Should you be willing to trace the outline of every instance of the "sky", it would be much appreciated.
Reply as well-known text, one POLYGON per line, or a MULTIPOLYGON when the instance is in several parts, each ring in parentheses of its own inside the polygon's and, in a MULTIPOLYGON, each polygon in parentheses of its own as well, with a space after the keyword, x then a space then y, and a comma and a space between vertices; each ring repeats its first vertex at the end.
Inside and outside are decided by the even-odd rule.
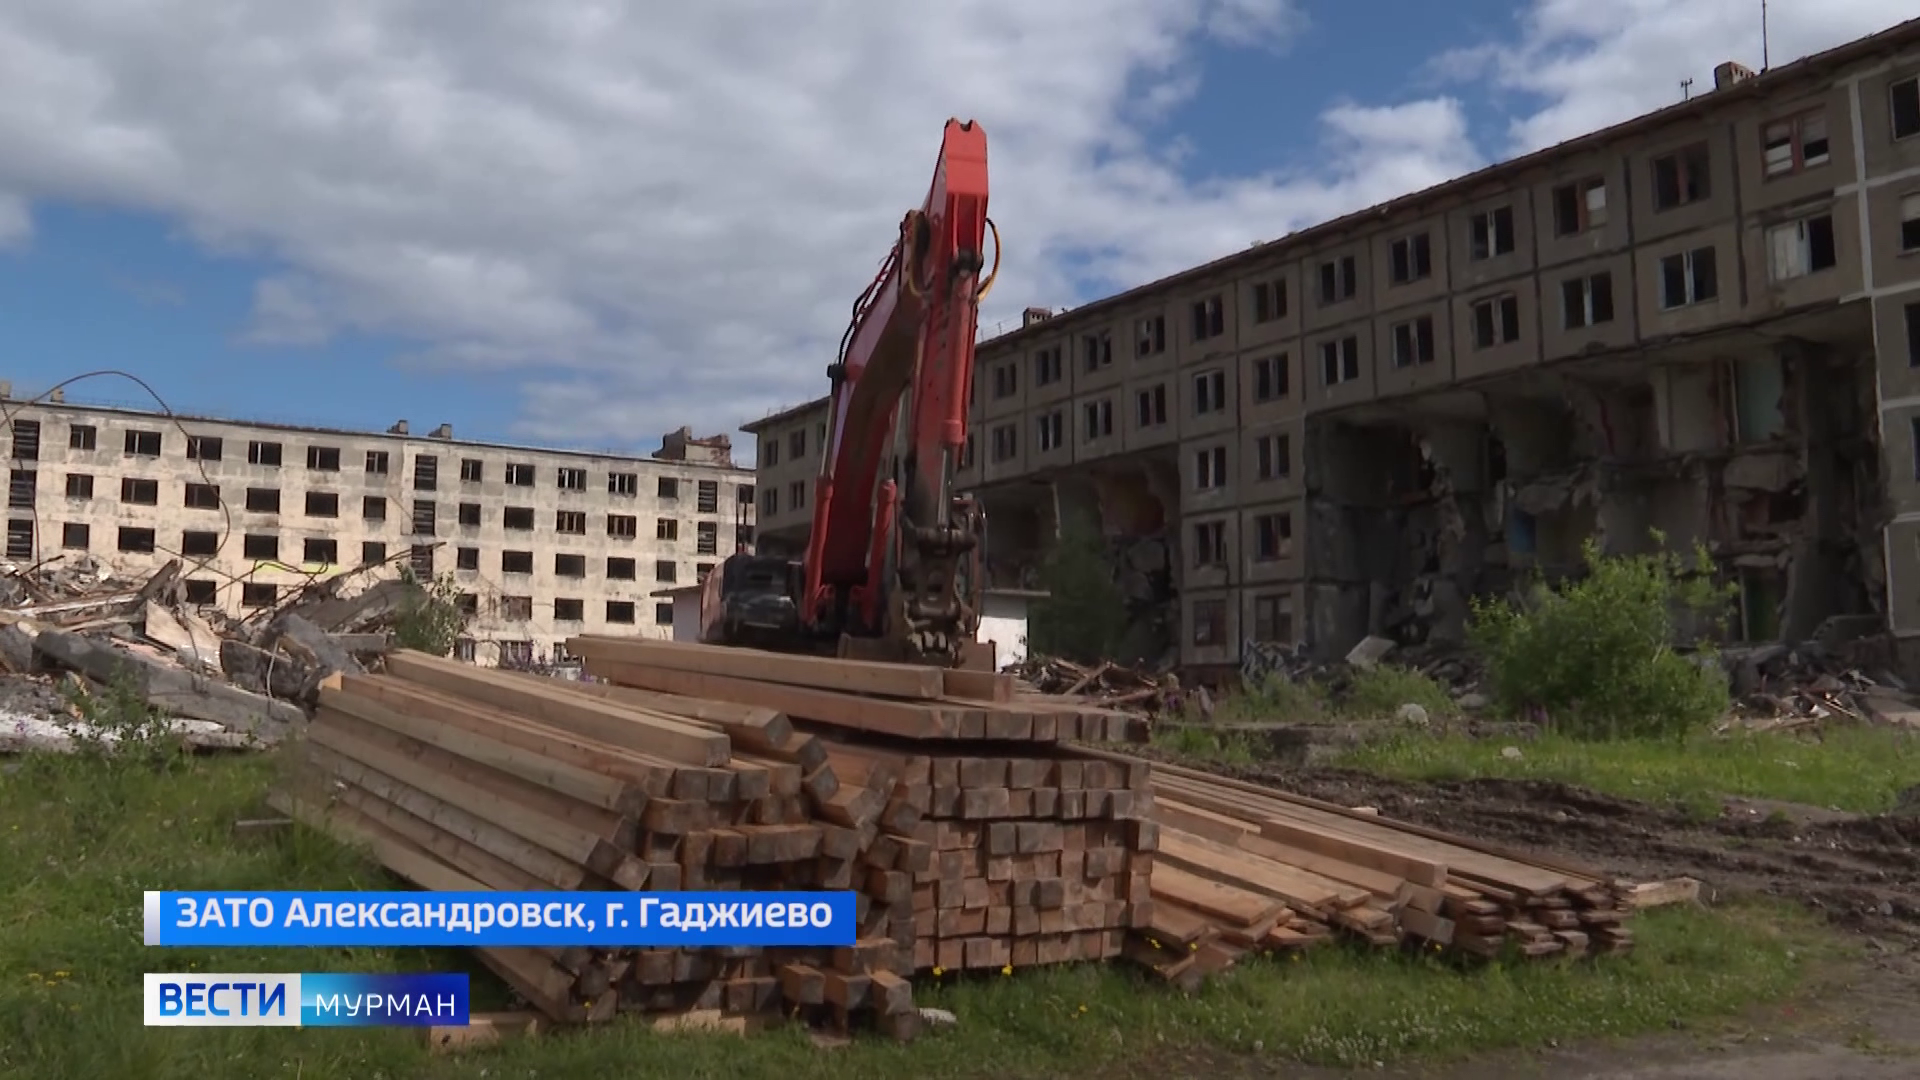
MULTIPOLYGON (((733 433, 737 459, 753 453, 737 425, 820 395, 852 304, 887 254, 903 212, 923 202, 946 119, 977 119, 989 138, 992 213, 1007 249, 981 325, 1013 325, 1024 306, 1071 307, 1679 100, 1683 78, 1705 91, 1718 61, 1762 62, 1758 0, 1344 0, 811 0, 716 0, 685 6, 617 0, 474 4, 465 0, 337 0, 313 5, 217 0, 8 0, 0 5, 0 376, 22 397, 93 370, 140 376, 174 412, 354 429, 452 424, 457 437, 646 454, 672 429, 733 433)), ((1774 65, 1884 29, 1913 14, 1912 0, 1770 0, 1770 54, 1774 65)), ((120 377, 96 377, 69 386, 68 400, 153 408, 145 389, 120 377)))

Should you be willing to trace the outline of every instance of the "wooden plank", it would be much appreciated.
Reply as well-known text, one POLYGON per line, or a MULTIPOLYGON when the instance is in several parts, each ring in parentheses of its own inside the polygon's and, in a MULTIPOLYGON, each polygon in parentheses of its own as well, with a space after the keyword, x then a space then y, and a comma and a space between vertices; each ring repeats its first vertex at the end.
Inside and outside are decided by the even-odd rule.
POLYGON ((590 683, 567 680, 551 680, 562 690, 641 708, 658 713, 687 718, 720 728, 732 738, 735 748, 762 752, 786 747, 795 734, 789 719, 778 711, 747 705, 648 691, 624 684, 629 681, 621 676, 635 665, 613 661, 595 662, 595 677, 609 679, 610 683, 590 683))
POLYGON ((1155 865, 1152 886, 1156 896, 1164 896, 1176 903, 1233 924, 1248 926, 1264 920, 1277 908, 1285 905, 1249 891, 1203 878, 1172 866, 1155 865))
MULTIPOLYGON (((1446 883, 1446 867, 1397 849, 1373 844, 1286 821, 1272 821, 1261 819, 1257 823, 1263 836, 1326 856, 1351 862, 1379 871, 1398 875, 1423 885, 1438 887, 1446 883)), ((1247 814, 1252 812, 1232 799, 1219 797, 1196 791, 1181 790, 1178 797, 1183 802, 1229 814, 1247 814)))
MULTIPOLYGON (((630 676, 645 689, 765 707, 799 718, 835 727, 918 739, 958 737, 952 709, 915 702, 896 701, 740 678, 649 668, 635 668, 630 676)), ((597 675, 591 658, 587 658, 587 671, 597 675)))
POLYGON ((585 659, 590 672, 597 660, 612 660, 637 666, 699 674, 751 679, 792 686, 922 700, 939 698, 946 692, 942 669, 928 666, 786 654, 754 649, 582 634, 567 641, 569 651, 585 659))
POLYGON ((1001 704, 1012 704, 1016 689, 1016 679, 1011 675, 996 674, 990 671, 946 670, 942 672, 943 690, 940 696, 1001 704))
MULTIPOLYGON (((1336 883, 1202 838, 1163 832, 1157 854, 1156 873, 1161 865, 1174 864, 1194 873, 1282 900, 1294 906, 1320 912, 1352 905, 1336 883)), ((1361 900, 1367 895, 1356 890, 1361 900)))
POLYGON ((1359 887, 1383 898, 1396 898, 1408 883, 1400 876, 1371 869, 1272 840, 1260 835, 1257 825, 1224 815, 1185 805, 1171 798, 1155 798, 1155 813, 1164 830, 1174 829, 1229 845, 1252 854, 1317 874, 1328 879, 1359 887))
POLYGON ((683 720, 622 705, 595 701, 539 685, 539 680, 514 678, 411 651, 400 651, 386 657, 387 670, 396 676, 516 713, 560 729, 614 745, 639 750, 669 760, 705 767, 724 765, 732 754, 728 735, 683 720))

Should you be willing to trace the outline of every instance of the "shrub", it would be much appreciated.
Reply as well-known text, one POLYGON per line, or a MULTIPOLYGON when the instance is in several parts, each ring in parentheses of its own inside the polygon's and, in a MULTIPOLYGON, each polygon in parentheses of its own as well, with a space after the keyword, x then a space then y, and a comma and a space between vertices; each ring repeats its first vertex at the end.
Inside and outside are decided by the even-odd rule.
POLYGON ((459 587, 451 573, 429 581, 422 581, 409 566, 401 569, 401 580, 409 588, 395 616, 393 636, 396 646, 444 657, 451 655, 467 618, 458 606, 459 587))
POLYGON ((1448 691, 1433 679, 1417 671, 1387 663, 1356 671, 1340 710, 1357 719, 1379 719, 1393 716, 1402 705, 1410 703, 1418 705, 1433 719, 1453 716, 1458 710, 1448 691))
POLYGON ((1324 720, 1330 711, 1328 690, 1323 684, 1312 680, 1295 681, 1277 673, 1269 673, 1254 681, 1245 683, 1240 690, 1227 696, 1216 709, 1216 717, 1253 722, 1273 721, 1298 723, 1324 720))
POLYGON ((1728 688, 1710 647, 1694 658, 1675 651, 1676 617, 1685 613, 1718 627, 1731 599, 1731 588, 1714 584, 1713 565, 1704 549, 1697 549, 1691 570, 1673 553, 1608 557, 1589 539, 1583 551, 1588 574, 1552 589, 1539 589, 1528 603, 1476 601, 1469 632, 1488 664, 1488 690, 1495 706, 1512 715, 1541 719, 1551 728, 1582 739, 1681 735, 1717 720, 1729 706, 1728 688))
POLYGON ((1029 647, 1038 654, 1062 657, 1080 663, 1096 663, 1112 656, 1127 625, 1126 604, 1115 582, 1100 537, 1092 531, 1075 529, 1064 533, 1041 567, 1039 586, 1049 595, 1033 604, 1029 624, 1029 647))

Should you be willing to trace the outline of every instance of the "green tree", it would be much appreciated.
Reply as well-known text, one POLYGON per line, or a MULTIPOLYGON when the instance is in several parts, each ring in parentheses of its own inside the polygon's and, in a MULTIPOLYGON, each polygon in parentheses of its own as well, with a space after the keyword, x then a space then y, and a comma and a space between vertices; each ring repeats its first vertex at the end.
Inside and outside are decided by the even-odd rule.
POLYGON ((459 588, 451 572, 424 582, 409 566, 401 569, 401 580, 407 587, 406 595, 400 604, 395 619, 393 636, 397 646, 444 657, 451 654, 467 620, 458 603, 459 588))
POLYGON ((1039 585, 1049 595, 1035 603, 1029 618, 1029 650, 1039 654, 1057 656, 1083 663, 1092 663, 1110 657, 1126 628, 1126 604, 1117 586, 1100 536, 1092 530, 1078 528, 1065 531, 1041 567, 1039 585))

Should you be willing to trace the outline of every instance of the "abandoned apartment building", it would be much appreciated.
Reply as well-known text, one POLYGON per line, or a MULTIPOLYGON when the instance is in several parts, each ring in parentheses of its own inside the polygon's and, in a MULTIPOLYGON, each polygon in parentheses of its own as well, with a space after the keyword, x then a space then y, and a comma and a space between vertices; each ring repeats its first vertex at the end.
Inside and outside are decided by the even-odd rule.
POLYGON ((628 457, 456 440, 448 424, 416 436, 404 420, 377 434, 189 417, 67 403, 54 394, 44 402, 11 402, 11 387, 0 383, 0 403, 10 415, 11 466, 5 557, 18 566, 83 555, 137 578, 179 557, 186 601, 243 617, 271 608, 311 581, 348 573, 364 580, 396 576, 405 565, 424 578, 452 574, 469 620, 455 655, 480 664, 516 666, 566 663, 565 638, 582 632, 670 637, 673 607, 660 591, 695 580, 754 537, 754 496, 750 471, 733 465, 728 437, 696 438, 685 428, 668 435, 651 457, 628 457))
MULTIPOLYGON (((1336 656, 1371 632, 1410 642, 1459 639, 1474 595, 1503 592, 1522 570, 1574 571, 1589 536, 1614 553, 1651 550, 1653 529, 1681 551, 1705 543, 1739 591, 1733 636, 1752 641, 1803 637, 1830 615, 1882 613, 1901 640, 1905 666, 1920 666, 1920 212, 1920 20, 1759 75, 1723 63, 1711 93, 1067 312, 1030 309, 1021 328, 980 345, 970 439, 959 481, 985 506, 993 584, 1025 585, 1063 525, 1078 521, 1104 535, 1135 621, 1125 652, 1199 668, 1235 666, 1256 643, 1299 644, 1336 656)), ((774 471, 763 451, 826 417, 818 401, 760 422, 762 500, 774 471)), ((781 527, 806 529, 781 506, 781 527)))

